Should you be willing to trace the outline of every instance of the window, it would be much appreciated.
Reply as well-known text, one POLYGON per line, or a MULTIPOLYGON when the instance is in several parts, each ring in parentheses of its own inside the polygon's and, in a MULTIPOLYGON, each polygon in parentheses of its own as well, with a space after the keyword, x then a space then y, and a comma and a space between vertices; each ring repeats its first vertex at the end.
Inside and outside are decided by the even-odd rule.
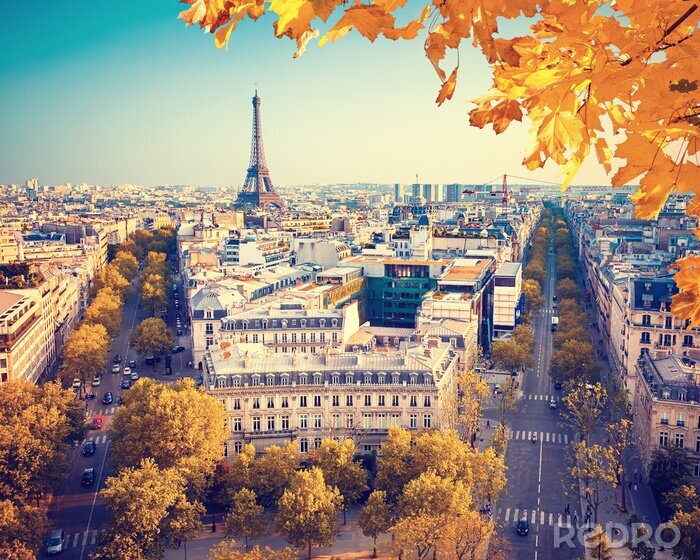
POLYGON ((346 427, 349 428, 353 428, 354 424, 354 415, 351 413, 350 413, 346 415, 346 427))
POLYGON ((307 438, 301 438, 300 441, 300 449, 301 453, 308 453, 308 442, 307 438))
POLYGON ((426 428, 431 428, 431 415, 429 414, 424 414, 423 419, 423 427, 426 428))
POLYGON ((259 432, 261 429, 261 418, 257 416, 252 418, 252 424, 254 433, 255 432, 259 432))
POLYGON ((411 374, 410 375, 410 384, 412 385, 416 385, 418 377, 417 374, 413 373, 411 374))
POLYGON ((413 429, 417 428, 417 414, 410 414, 409 417, 409 428, 413 429))
POLYGON ((235 398, 234 401, 234 410, 239 410, 241 409, 241 405, 240 398, 235 398))
POLYGON ((321 343, 324 343, 325 341, 325 332, 321 332, 319 336, 319 339, 321 343))
POLYGON ((353 406, 353 395, 347 395, 346 398, 346 406, 353 406))
POLYGON ((210 309, 206 309, 205 312, 205 317, 206 319, 210 319, 213 318, 213 311, 210 309))
POLYGON ((206 341, 205 342, 206 348, 208 348, 214 344, 214 342, 213 337, 206 337, 206 341))
POLYGON ((659 433, 659 445, 664 447, 668 445, 668 432, 663 431, 659 433))
POLYGON ((372 445, 370 444, 363 444, 363 451, 367 453, 371 453, 372 451, 372 445))
POLYGON ((282 415, 281 418, 281 429, 284 430, 289 430, 289 416, 287 415, 282 415))
POLYGON ((341 415, 338 413, 333 413, 331 417, 332 419, 332 427, 335 428, 341 428, 341 415))
POLYGON ((386 429, 386 414, 384 413, 378 413, 376 416, 377 420, 376 424, 379 429, 386 429))
POLYGON ((206 323, 205 326, 205 334, 210 335, 214 334, 213 325, 213 323, 206 323))
POLYGON ((366 429, 371 429, 372 427, 372 414, 370 413, 364 413, 363 416, 363 428, 366 429))
POLYGON ((314 407, 320 407, 321 405, 321 396, 319 395, 314 395, 314 407))
POLYGON ((313 382, 315 385, 319 385, 322 383, 322 379, 320 374, 314 374, 313 378, 313 382))
POLYGON ((700 452, 700 437, 696 437, 696 439, 695 452, 698 453, 700 452))
POLYGON ((233 432, 241 432, 242 430, 242 418, 238 417, 235 417, 233 421, 233 432))
POLYGON ((666 317, 665 320, 665 328, 668 329, 672 329, 673 327, 673 321, 672 317, 666 317))
POLYGON ((289 385, 289 377, 287 374, 283 374, 280 379, 280 384, 283 385, 289 385))
POLYGON ((300 414, 299 417, 299 428, 302 429, 307 429, 308 427, 308 416, 305 414, 300 414))
POLYGON ((314 438, 314 449, 318 449, 321 445, 322 439, 317 437, 318 438, 314 438))
POLYGON ((299 398, 299 406, 302 407, 306 407, 307 405, 307 396, 305 395, 301 395, 299 398))
POLYGON ((269 373, 266 377, 266 385, 270 386, 274 385, 274 375, 270 374, 269 373))
POLYGON ((331 381, 333 385, 336 385, 340 383, 340 376, 336 374, 335 374, 333 375, 332 376, 332 381, 331 381))
POLYGON ((260 407, 260 399, 257 397, 256 397, 252 399, 252 408, 255 409, 259 409, 260 407))
POLYGON ((645 344, 650 344, 650 333, 646 332, 642 332, 641 336, 640 343, 645 344))
POLYGON ((660 417, 660 423, 663 424, 667 425, 669 422, 669 417, 668 412, 664 411, 662 411, 660 417))
POLYGON ((237 454, 241 452, 242 450, 243 444, 244 443, 240 441, 236 441, 235 443, 234 441, 234 449, 237 454))
POLYGON ((254 333, 252 336, 252 342, 254 343, 258 343, 259 341, 259 337, 257 333, 254 333))
POLYGON ((378 395, 378 406, 382 407, 385 406, 385 395, 378 395))
POLYGON ((339 406, 339 395, 333 395, 332 398, 332 406, 336 407, 339 406))
POLYGON ((337 332, 333 332, 331 336, 333 344, 338 342, 338 334, 337 332))
POLYGON ((313 417, 313 427, 319 430, 322 426, 322 415, 318 414, 314 414, 313 417))
POLYGON ((267 430, 270 431, 274 431, 275 429, 275 417, 273 416, 268 416, 267 419, 267 430))
POLYGON ((352 384, 353 382, 353 375, 349 373, 345 375, 345 383, 348 384, 352 384))
POLYGON ((675 437, 675 446, 679 448, 683 448, 684 446, 684 434, 676 434, 675 437))
POLYGON ((252 385, 255 386, 259 386, 260 384, 260 376, 258 375, 254 375, 252 378, 252 385))
POLYGON ((371 403, 371 395, 364 395, 364 406, 372 406, 371 403))
POLYGON ((228 449, 228 445, 225 441, 223 444, 223 455, 224 457, 228 457, 229 456, 228 449))
POLYGON ((268 396, 267 401, 267 408, 269 409, 274 408, 274 397, 272 396, 268 396))
POLYGON ((426 395, 424 398, 424 407, 431 407, 431 397, 430 395, 426 395))
POLYGON ((642 317, 642 325, 645 326, 651 326, 651 316, 647 314, 644 314, 642 317))
POLYGON ((311 343, 315 343, 316 341, 316 334, 317 333, 314 332, 310 333, 310 341, 311 343))
POLYGON ((688 347, 692 347, 693 345, 693 336, 691 335, 684 335, 683 342, 683 346, 688 347))
POLYGON ((394 373, 393 375, 392 373, 392 384, 398 385, 400 382, 400 376, 398 373, 394 373))
POLYGON ((693 469, 693 476, 698 477, 700 477, 700 463, 695 463, 693 469))
POLYGON ((392 395, 392 406, 397 407, 399 406, 399 395, 392 395))
POLYGON ((307 375, 305 374, 301 374, 299 377, 299 384, 302 385, 306 385, 307 383, 307 375))
POLYGON ((287 396, 283 396, 282 398, 281 396, 281 408, 288 408, 288 398, 287 396))
POLYGON ((292 333, 291 338, 292 343, 296 343, 297 341, 297 333, 292 333))
POLYGON ((281 341, 283 344, 287 344, 288 340, 288 338, 287 333, 283 333, 281 336, 281 341))
POLYGON ((400 414, 398 413, 391 413, 390 418, 390 426, 399 426, 400 424, 400 414))
POLYGON ((307 341, 307 336, 306 332, 302 332, 301 335, 301 341, 302 343, 306 343, 307 341))
POLYGON ((684 426, 685 424, 685 414, 683 413, 678 413, 677 416, 677 426, 684 426))
POLYGON ((417 399, 416 395, 411 395, 410 400, 410 406, 412 407, 416 407, 417 405, 417 399))

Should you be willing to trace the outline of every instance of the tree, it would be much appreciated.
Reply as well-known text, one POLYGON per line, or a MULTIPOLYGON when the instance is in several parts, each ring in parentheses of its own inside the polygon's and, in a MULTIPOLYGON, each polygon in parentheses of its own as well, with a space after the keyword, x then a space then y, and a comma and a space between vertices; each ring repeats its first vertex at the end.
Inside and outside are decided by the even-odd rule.
POLYGON ((69 451, 73 441, 82 439, 85 434, 84 411, 80 402, 75 399, 71 391, 64 391, 58 383, 48 383, 42 386, 19 380, 0 383, 0 500, 8 499, 13 501, 20 510, 24 504, 53 487, 67 472, 69 451))
POLYGON ((82 323, 78 328, 69 335, 63 349, 63 363, 60 370, 60 377, 65 380, 80 379, 83 391, 88 382, 93 380, 94 376, 104 372, 106 365, 106 354, 109 347, 109 339, 105 327, 101 324, 82 323))
POLYGON ((122 317, 122 302, 119 295, 112 288, 104 287, 96 295, 91 304, 86 310, 84 319, 86 323, 93 324, 100 324, 104 326, 108 334, 113 337, 119 333, 121 327, 122 317))
POLYGON ((544 265, 544 261, 536 260, 533 258, 530 262, 525 268, 524 274, 526 279, 526 281, 531 280, 537 282, 541 287, 546 282, 547 276, 544 265))
POLYGON ((481 558, 492 558, 489 543, 495 532, 495 527, 493 521, 475 511, 467 511, 458 515, 453 516, 443 525, 442 535, 438 546, 440 558, 453 558, 457 560, 477 560, 481 558))
POLYGON ((227 536, 232 536, 236 538, 243 538, 245 543, 245 549, 248 550, 248 541, 249 537, 253 537, 264 533, 267 527, 267 522, 264 517, 264 508, 256 503, 256 498, 255 493, 251 490, 244 488, 237 493, 233 498, 232 505, 228 511, 226 519, 226 528, 227 536))
POLYGON ((172 347, 174 343, 172 332, 162 320, 158 318, 147 318, 140 323, 131 335, 130 340, 131 345, 139 354, 148 355, 159 356, 169 351, 172 347))
MULTIPOLYGON (((673 491, 680 486, 688 485, 692 483, 692 463, 685 448, 663 446, 654 450, 649 470, 649 482, 655 494, 659 497, 663 496, 673 491)), ((664 505, 662 501, 660 505, 664 505)))
POLYGON ((566 299, 578 300, 581 294, 577 284, 569 278, 564 278, 558 282, 556 287, 556 291, 559 298, 566 299))
POLYGON ((496 341, 492 344, 491 351, 491 359, 495 367, 503 371, 510 372, 522 371, 527 368, 532 366, 534 362, 531 353, 531 349, 511 338, 510 340, 496 341))
POLYGON ((26 504, 18 504, 8 499, 1 499, 0 504, 0 557, 10 560, 34 560, 37 556, 42 543, 42 538, 48 527, 48 523, 45 513, 32 505, 26 504))
POLYGON ((696 508, 689 512, 679 512, 675 514, 670 522, 675 525, 680 533, 680 541, 673 549, 674 556, 682 560, 696 560, 700 555, 700 508, 696 508))
POLYGON ((232 459, 223 458, 217 463, 213 479, 213 484, 210 490, 210 495, 213 501, 226 509, 231 508, 235 496, 241 489, 253 487, 253 465, 256 455, 256 448, 251 444, 245 444, 239 453, 236 453, 232 459))
POLYGON ((99 292, 102 288, 110 288, 119 294, 120 298, 124 297, 131 287, 131 283, 121 274, 117 266, 111 264, 108 264, 96 274, 93 282, 93 286, 95 293, 99 292))
POLYGON ((347 508, 350 504, 357 502, 362 495, 367 489, 367 473, 360 462, 352 460, 356 452, 353 440, 345 439, 341 442, 329 439, 324 439, 319 447, 311 457, 312 463, 320 468, 328 485, 337 488, 343 498, 343 524, 347 522, 346 516, 347 508))
POLYGON ((509 432, 507 428, 502 424, 498 424, 493 434, 491 442, 491 446, 497 456, 503 456, 506 450, 509 437, 509 432))
POLYGON ((690 512, 700 506, 697 491, 695 487, 691 485, 681 485, 663 495, 663 501, 667 508, 675 514, 679 512, 690 512))
POLYGON ((600 382, 593 385, 584 383, 580 383, 576 385, 569 386, 568 390, 562 400, 565 407, 561 414, 562 418, 581 434, 583 439, 587 439, 606 405, 607 399, 607 392, 600 382))
POLYGON ((154 315, 159 311, 167 308, 168 301, 166 293, 165 281, 162 276, 155 274, 147 274, 142 277, 140 292, 140 302, 143 309, 149 314, 154 315))
POLYGON ((637 541, 635 545, 632 549, 632 560, 654 560, 656 553, 655 547, 649 544, 644 538, 648 533, 648 529, 644 524, 640 524, 637 529, 637 541))
POLYGON ((487 382, 472 369, 460 371, 456 388, 457 394, 457 404, 456 408, 458 415, 455 423, 452 427, 460 432, 475 445, 476 441, 476 434, 480 427, 483 403, 488 396, 490 391, 487 382))
POLYGON ((211 549, 208 556, 209 560, 297 560, 297 556, 294 551, 287 547, 280 550, 274 550, 267 547, 261 549, 256 545, 249 551, 240 550, 234 540, 227 539, 222 541, 211 549))
POLYGON ((609 447, 596 444, 590 445, 584 440, 574 445, 568 471, 572 479, 568 490, 579 498, 584 500, 593 512, 593 519, 597 524, 599 507, 612 496, 607 491, 609 487, 615 488, 618 482, 617 471, 617 458, 615 452, 609 447))
POLYGON ((377 459, 377 473, 375 483, 377 489, 385 491, 389 502, 395 503, 404 486, 411 478, 411 473, 409 469, 409 459, 411 451, 411 434, 407 431, 391 425, 388 431, 387 439, 381 443, 379 455, 377 459))
POLYGON ((519 324, 514 328, 512 335, 512 340, 528 349, 531 353, 533 351, 535 346, 535 342, 532 330, 528 325, 524 324, 519 324))
POLYGON ((264 506, 273 506, 280 498, 293 479, 301 461, 301 454, 297 444, 290 441, 282 447, 275 445, 265 448, 263 455, 253 463, 251 477, 253 481, 252 485, 257 497, 264 506))
POLYGON ((588 535, 586 541, 586 546, 591 552, 591 556, 596 560, 613 560, 610 544, 604 529, 599 525, 597 525, 588 535))
POLYGON ((202 524, 201 520, 206 510, 203 504, 198 501, 188 501, 183 493, 177 500, 171 509, 169 516, 166 521, 165 526, 165 533, 168 543, 175 548, 179 548, 180 544, 184 543, 185 560, 187 559, 187 542, 197 536, 202 524))
POLYGON ((113 558, 143 558, 159 557, 164 549, 165 523, 172 508, 184 497, 185 481, 175 469, 160 469, 153 459, 144 459, 137 468, 127 467, 119 471, 117 476, 106 478, 105 487, 101 493, 111 517, 102 546, 94 558, 107 560, 113 558))
POLYGON ((322 472, 316 466, 307 471, 297 471, 294 475, 289 486, 284 492, 278 503, 278 512, 275 518, 277 527, 292 545, 308 548, 308 559, 312 554, 312 546, 328 546, 332 544, 338 531, 338 524, 337 517, 342 505, 342 498, 337 488, 333 488, 326 485, 322 472))
POLYGON ((550 365, 550 376, 556 381, 564 383, 572 382, 575 383, 585 383, 593 380, 599 371, 600 366, 596 359, 593 346, 588 342, 572 339, 563 342, 553 356, 550 365))
POLYGON ((541 287, 537 280, 531 279, 523 281, 522 287, 522 291, 525 295, 525 301, 526 311, 529 313, 541 309, 544 304, 544 299, 541 292, 541 287))
POLYGON ((372 557, 377 558, 377 539, 380 534, 385 533, 389 530, 393 523, 393 517, 391 508, 386 499, 386 492, 379 490, 374 490, 369 497, 359 516, 358 524, 364 535, 373 539, 373 550, 372 557))
POLYGON ((199 497, 206 487, 206 483, 222 453, 223 443, 226 436, 224 407, 206 393, 196 388, 190 379, 184 379, 172 384, 163 384, 151 379, 144 378, 130 390, 129 399, 118 410, 109 429, 112 446, 112 461, 117 470, 137 466, 146 458, 150 458, 161 469, 176 468, 188 482, 188 494, 199 497))
POLYGON ((111 264, 113 264, 124 278, 131 282, 136 277, 139 267, 137 258, 130 252, 123 250, 118 250, 111 264))
POLYGON ((499 424, 505 429, 506 426, 511 414, 517 410, 517 392, 516 383, 513 377, 510 377, 500 388, 501 392, 497 402, 497 411, 499 424))

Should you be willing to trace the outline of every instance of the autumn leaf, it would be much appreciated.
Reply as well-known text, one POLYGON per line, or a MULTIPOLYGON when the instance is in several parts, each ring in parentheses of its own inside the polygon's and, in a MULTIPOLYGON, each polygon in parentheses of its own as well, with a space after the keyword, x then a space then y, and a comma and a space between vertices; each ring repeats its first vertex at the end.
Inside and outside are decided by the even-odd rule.
POLYGON ((452 72, 448 78, 443 84, 437 97, 436 102, 439 106, 443 104, 445 100, 451 99, 455 90, 458 67, 456 67, 452 72))
POLYGON ((679 271, 674 275, 674 279, 680 291, 678 294, 672 297, 672 313, 677 317, 683 319, 690 319, 691 323, 688 328, 700 326, 700 256, 694 255, 678 260, 673 267, 679 271))

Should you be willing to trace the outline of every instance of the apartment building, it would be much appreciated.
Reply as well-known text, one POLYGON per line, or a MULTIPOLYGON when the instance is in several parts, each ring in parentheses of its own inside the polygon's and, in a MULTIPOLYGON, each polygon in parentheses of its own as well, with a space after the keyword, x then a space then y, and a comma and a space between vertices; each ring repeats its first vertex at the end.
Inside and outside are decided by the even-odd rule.
POLYGON ((524 295, 521 291, 522 287, 522 267, 520 262, 508 262, 503 264, 495 271, 493 286, 493 338, 499 338, 508 334, 514 330, 520 315, 524 309, 524 295))
POLYGON ((268 351, 260 344, 235 344, 226 340, 207 351, 204 368, 206 389, 226 408, 228 433, 224 454, 238 453, 244 444, 252 443, 259 452, 270 445, 296 441, 302 454, 319 446, 323 438, 352 438, 360 451, 367 453, 376 450, 387 435, 390 425, 414 431, 441 427, 443 414, 442 407, 453 401, 446 397, 455 391, 459 358, 450 345, 432 339, 422 344, 407 347, 401 351, 361 352, 343 352, 330 350, 319 354, 281 354, 268 351))
POLYGON ((673 446, 687 449, 693 464, 693 474, 696 484, 700 484, 700 364, 695 360, 675 355, 655 359, 647 352, 643 352, 635 364, 638 379, 633 396, 633 407, 635 439, 642 456, 645 474, 648 473, 654 450, 663 447, 673 446))

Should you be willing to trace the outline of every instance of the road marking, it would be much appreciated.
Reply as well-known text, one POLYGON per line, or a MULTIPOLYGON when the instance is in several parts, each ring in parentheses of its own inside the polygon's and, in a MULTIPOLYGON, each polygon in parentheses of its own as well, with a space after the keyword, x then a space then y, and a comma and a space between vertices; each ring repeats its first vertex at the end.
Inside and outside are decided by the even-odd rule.
POLYGON ((516 508, 514 511, 513 521, 517 521, 519 518, 518 516, 519 510, 516 508))
POLYGON ((510 514, 510 508, 507 508, 506 510, 505 517, 505 521, 506 523, 509 522, 510 514))
POLYGON ((564 434, 564 443, 567 444, 569 443, 568 436, 567 434, 564 434))
POLYGON ((82 543, 82 545, 83 549, 86 545, 88 538, 89 531, 85 531, 83 536, 82 543))
POLYGON ((77 547, 79 541, 80 533, 75 533, 72 546, 73 548, 77 547))
POLYGON ((549 526, 553 526, 553 515, 551 512, 549 515, 548 521, 549 519, 548 524, 549 526))
POLYGON ((90 543, 93 545, 96 543, 97 535, 98 532, 97 531, 93 531, 90 543))
POLYGON ((546 442, 549 442, 550 435, 548 431, 546 434, 546 442))
POLYGON ((540 511, 540 524, 543 525, 545 524, 545 513, 544 511, 540 511))

